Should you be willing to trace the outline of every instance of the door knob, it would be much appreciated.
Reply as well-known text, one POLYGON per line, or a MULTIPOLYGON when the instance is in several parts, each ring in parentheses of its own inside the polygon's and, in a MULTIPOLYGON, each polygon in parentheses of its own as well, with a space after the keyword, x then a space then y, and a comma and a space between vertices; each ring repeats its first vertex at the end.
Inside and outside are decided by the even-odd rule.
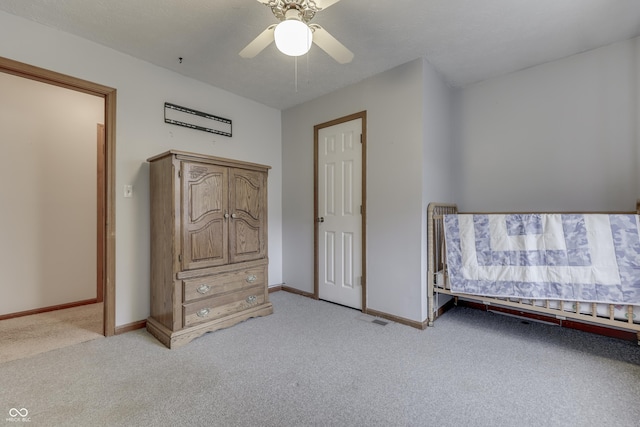
POLYGON ((317 222, 322 223, 324 222, 324 217, 319 217, 318 219, 317 217, 317 222))

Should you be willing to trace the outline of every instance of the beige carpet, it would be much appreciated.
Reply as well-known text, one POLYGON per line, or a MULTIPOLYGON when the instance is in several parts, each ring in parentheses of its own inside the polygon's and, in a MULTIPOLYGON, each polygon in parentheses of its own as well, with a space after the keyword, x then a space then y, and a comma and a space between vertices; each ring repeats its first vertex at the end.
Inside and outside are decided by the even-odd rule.
POLYGON ((268 427, 401 427, 413 426, 464 427, 638 427, 640 418, 640 348, 634 343, 457 306, 437 319, 434 326, 423 331, 391 322, 383 327, 356 310, 280 291, 269 295, 275 313, 202 336, 180 348, 169 350, 142 329, 0 364, 0 427, 93 426, 151 427, 155 426, 268 427), (27 412, 31 423, 13 422, 2 423, 11 408, 27 412))
POLYGON ((52 350, 103 337, 103 303, 98 303, 38 314, 4 320, 0 321, 0 363, 27 357, 52 350))

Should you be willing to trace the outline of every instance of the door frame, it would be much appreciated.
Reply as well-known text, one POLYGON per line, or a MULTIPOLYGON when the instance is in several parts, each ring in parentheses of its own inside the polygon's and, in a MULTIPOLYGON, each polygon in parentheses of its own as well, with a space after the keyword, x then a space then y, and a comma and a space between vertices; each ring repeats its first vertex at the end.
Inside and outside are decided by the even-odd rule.
POLYGON ((104 193, 104 233, 102 266, 104 274, 103 294, 104 298, 103 318, 104 336, 110 336, 115 335, 115 192, 115 132, 116 108, 116 89, 48 70, 5 58, 0 56, 0 71, 9 74, 97 96, 104 99, 105 150, 104 165, 105 182, 104 193))
POLYGON ((362 174, 361 178, 362 186, 362 204, 361 227, 362 233, 361 246, 362 278, 361 287, 362 297, 361 312, 367 313, 366 282, 367 273, 366 266, 366 190, 366 159, 367 123, 366 119, 368 111, 364 110, 359 112, 323 123, 314 126, 314 217, 313 217, 314 229, 314 298, 319 300, 319 224, 316 219, 319 217, 318 212, 318 188, 319 184, 318 179, 318 159, 319 131, 324 128, 359 119, 361 119, 362 169, 362 174))
POLYGON ((104 302, 104 253, 105 227, 103 226, 105 223, 105 170, 104 172, 106 150, 105 147, 105 125, 98 122, 97 127, 97 194, 97 220, 96 224, 97 232, 97 255, 96 259, 97 271, 97 289, 96 293, 97 297, 97 302, 101 303, 104 302))

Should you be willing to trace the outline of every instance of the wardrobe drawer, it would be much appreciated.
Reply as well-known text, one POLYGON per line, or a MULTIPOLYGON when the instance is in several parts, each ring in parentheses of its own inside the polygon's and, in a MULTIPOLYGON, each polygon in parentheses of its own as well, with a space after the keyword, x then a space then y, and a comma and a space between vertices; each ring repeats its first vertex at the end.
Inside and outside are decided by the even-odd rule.
POLYGON ((193 301, 202 298, 214 296, 230 292, 234 292, 244 288, 257 285, 266 286, 266 268, 263 266, 252 268, 239 270, 231 272, 196 278, 183 280, 183 302, 193 301))
POLYGON ((183 326, 186 327, 199 323, 212 320, 247 309, 265 302, 265 295, 266 291, 264 285, 250 287, 236 292, 229 293, 200 300, 195 302, 183 304, 183 326))

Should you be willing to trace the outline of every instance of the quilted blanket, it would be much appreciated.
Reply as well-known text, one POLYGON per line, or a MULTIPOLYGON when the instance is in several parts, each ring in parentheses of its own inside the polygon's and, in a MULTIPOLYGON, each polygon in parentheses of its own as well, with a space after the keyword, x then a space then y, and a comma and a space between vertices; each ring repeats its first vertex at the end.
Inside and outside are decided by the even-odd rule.
POLYGON ((498 297, 514 297, 530 299, 549 299, 618 304, 640 305, 640 253, 639 216, 622 214, 455 214, 444 217, 446 252, 451 292, 498 297))

